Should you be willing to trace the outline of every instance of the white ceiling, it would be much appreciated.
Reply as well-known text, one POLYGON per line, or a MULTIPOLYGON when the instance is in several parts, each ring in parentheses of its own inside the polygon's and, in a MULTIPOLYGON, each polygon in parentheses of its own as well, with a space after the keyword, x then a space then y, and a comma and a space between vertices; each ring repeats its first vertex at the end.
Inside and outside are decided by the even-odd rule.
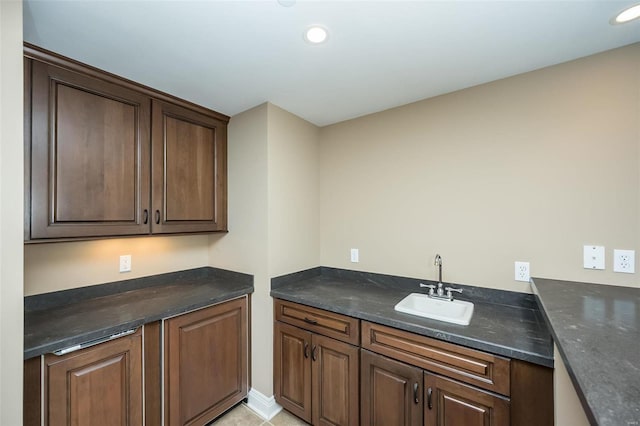
POLYGON ((253 1, 182 0, 166 1, 122 0, 96 1, 24 0, 24 37, 26 41, 232 116, 264 102, 269 101, 317 125, 322 126, 577 58, 640 41, 640 19, 624 25, 610 25, 609 20, 619 11, 639 0, 560 1, 520 0, 488 1, 297 1, 293 6, 284 7, 275 0, 253 1), (309 45, 303 39, 303 32, 310 24, 321 24, 329 30, 329 40, 321 45, 309 45))

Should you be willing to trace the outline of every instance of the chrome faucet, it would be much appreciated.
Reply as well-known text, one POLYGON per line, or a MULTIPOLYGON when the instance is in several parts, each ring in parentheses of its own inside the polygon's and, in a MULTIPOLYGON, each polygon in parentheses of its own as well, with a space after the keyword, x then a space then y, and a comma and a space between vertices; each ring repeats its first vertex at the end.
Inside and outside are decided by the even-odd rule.
POLYGON ((438 278, 438 289, 441 290, 442 286, 442 259, 440 255, 436 254, 434 262, 434 266, 438 266, 439 271, 438 278))
POLYGON ((434 262, 434 265, 438 266, 438 281, 437 286, 432 284, 425 285, 427 284, 420 283, 420 287, 429 288, 428 295, 429 297, 447 300, 452 301, 453 299, 452 292, 462 293, 462 289, 455 288, 451 287, 444 287, 442 280, 442 259, 440 255, 436 254, 434 262))

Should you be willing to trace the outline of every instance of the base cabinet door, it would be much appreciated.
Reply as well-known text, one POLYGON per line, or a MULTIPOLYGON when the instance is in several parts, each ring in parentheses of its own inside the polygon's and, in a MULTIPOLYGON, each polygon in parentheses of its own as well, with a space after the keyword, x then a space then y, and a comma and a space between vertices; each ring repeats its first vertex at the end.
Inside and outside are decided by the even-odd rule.
POLYGON ((361 419, 363 425, 380 426, 421 426, 423 422, 423 403, 422 396, 423 370, 365 350, 361 350, 361 419))
POLYGON ((321 426, 346 425, 357 426, 359 422, 359 395, 358 376, 359 356, 357 347, 320 335, 313 335, 312 356, 312 376, 313 388, 312 417, 314 425, 321 426))
POLYGON ((312 413, 311 408, 311 392, 312 388, 311 379, 311 345, 312 336, 310 332, 276 321, 274 340, 274 358, 275 396, 277 401, 284 408, 307 422, 311 422, 312 413))
POLYGON ((51 354, 45 356, 44 382, 45 414, 44 424, 51 426, 66 426, 71 425, 84 426, 142 426, 142 354, 141 331, 137 333, 59 357, 51 354))
POLYGON ((248 380, 247 325, 247 298, 241 298, 179 316, 165 321, 165 424, 173 426, 183 425, 200 426, 207 424, 214 418, 246 397, 248 380))
POLYGON ((275 393, 276 401, 291 413, 314 425, 339 426, 359 426, 359 389, 358 385, 359 363, 358 347, 328 337, 316 334, 276 320, 274 342, 274 361, 275 393))
POLYGON ((469 426, 506 426, 510 425, 509 414, 509 401, 496 395, 450 379, 430 373, 424 372, 424 397, 425 401, 424 408, 425 424, 436 426, 460 425, 469 426))

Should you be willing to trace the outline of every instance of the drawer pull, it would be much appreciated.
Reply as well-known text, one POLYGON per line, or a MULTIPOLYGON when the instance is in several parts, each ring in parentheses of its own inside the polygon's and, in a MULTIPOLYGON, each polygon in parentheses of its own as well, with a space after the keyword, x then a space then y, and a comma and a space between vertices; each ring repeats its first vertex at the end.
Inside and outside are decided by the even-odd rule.
POLYGON ((430 386, 427 391, 427 401, 428 409, 431 410, 432 408, 432 389, 430 386))
POLYGON ((143 224, 147 224, 148 223, 149 215, 148 209, 144 209, 143 214, 143 224))
POLYGON ((160 224, 160 210, 156 210, 155 215, 155 222, 156 224, 160 224))
POLYGON ((306 342, 305 341, 304 348, 304 357, 305 359, 309 358, 309 344, 306 342))
POLYGON ((312 360, 315 361, 317 360, 316 355, 317 346, 315 344, 312 348, 311 353, 312 360))
POLYGON ((304 321, 309 324, 313 325, 317 325, 317 320, 306 317, 304 317, 304 321))
POLYGON ((419 398, 418 393, 419 385, 416 381, 416 383, 414 383, 414 401, 417 405, 419 402, 419 398))

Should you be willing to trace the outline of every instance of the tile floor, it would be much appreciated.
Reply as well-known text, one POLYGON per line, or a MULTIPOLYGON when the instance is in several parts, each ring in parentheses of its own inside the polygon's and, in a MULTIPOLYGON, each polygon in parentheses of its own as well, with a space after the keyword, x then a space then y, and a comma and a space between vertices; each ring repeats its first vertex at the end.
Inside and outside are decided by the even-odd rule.
POLYGON ((215 421, 209 424, 212 426, 305 426, 309 425, 305 422, 283 410, 275 416, 270 421, 266 421, 260 417, 243 403, 242 403, 237 406, 215 421))

